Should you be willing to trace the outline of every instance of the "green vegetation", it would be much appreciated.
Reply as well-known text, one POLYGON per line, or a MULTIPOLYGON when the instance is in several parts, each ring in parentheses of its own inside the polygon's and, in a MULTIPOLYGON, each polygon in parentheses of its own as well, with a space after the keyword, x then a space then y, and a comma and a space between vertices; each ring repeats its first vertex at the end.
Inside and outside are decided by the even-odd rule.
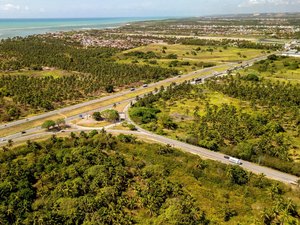
POLYGON ((162 135, 167 135, 177 139, 215 151, 220 151, 233 156, 265 165, 286 172, 300 176, 300 147, 299 143, 300 137, 300 86, 296 85, 262 80, 258 81, 256 76, 249 75, 244 77, 227 77, 214 81, 208 82, 206 86, 194 86, 187 83, 179 85, 173 85, 155 95, 150 94, 136 103, 130 112, 131 117, 138 123, 143 125, 147 129, 162 135), (215 100, 215 95, 222 98, 215 100), (226 103, 225 99, 231 97, 226 103))
POLYGON ((92 116, 94 120, 99 121, 101 121, 103 119, 100 112, 94 112, 92 116))
POLYGON ((61 119, 57 119, 56 121, 51 120, 47 120, 43 123, 41 127, 48 130, 52 129, 56 128, 54 129, 59 129, 59 130, 65 127, 66 125, 66 124, 65 120, 60 118, 61 119))
POLYGON ((42 125, 42 128, 49 130, 49 129, 54 127, 56 124, 53 120, 49 120, 45 121, 42 125))
MULTIPOLYGON (((225 49, 229 46, 235 46, 239 48, 246 49, 260 49, 269 51, 272 50, 277 50, 282 48, 282 46, 281 45, 267 44, 256 43, 256 42, 245 40, 236 40, 234 41, 230 39, 217 40, 207 39, 200 39, 189 38, 185 39, 180 40, 182 44, 188 45, 213 46, 220 46, 225 48, 225 49)), ((212 49, 207 50, 211 52, 214 50, 212 49)), ((241 56, 241 54, 238 55, 241 56)))
POLYGON ((119 120, 120 118, 118 111, 113 109, 109 109, 105 110, 101 112, 94 112, 92 116, 94 120, 99 121, 105 120, 109 122, 115 122, 119 120))
POLYGON ((157 58, 160 57, 156 55, 153 51, 149 51, 145 53, 146 52, 138 51, 133 51, 131 52, 126 53, 123 55, 127 56, 134 57, 141 59, 150 59, 157 58))
POLYGON ((267 79, 284 81, 287 82, 300 83, 300 59, 298 58, 281 56, 271 55, 265 60, 256 63, 252 66, 242 71, 239 72, 244 75, 251 73, 256 75, 260 74, 259 75, 267 79))
POLYGON ((164 79, 177 74, 179 70, 182 73, 213 66, 223 62, 238 61, 255 57, 261 54, 261 50, 253 49, 241 49, 236 47, 206 46, 198 46, 177 44, 171 45, 153 44, 123 52, 113 48, 98 47, 88 48, 82 48, 78 43, 49 37, 29 37, 3 40, 0 43, 1 58, 0 63, 0 122, 6 122, 16 120, 25 116, 51 110, 79 102, 85 99, 100 96, 104 93, 111 93, 121 88, 125 88, 142 82, 147 83, 164 79))
POLYGON ((122 135, 114 137, 104 131, 100 133, 93 131, 89 133, 82 132, 78 135, 71 133, 70 137, 64 138, 53 137, 42 143, 28 141, 26 145, 0 153, 0 224, 7 224, 165 224, 250 224, 254 223, 267 224, 296 224, 300 213, 298 207, 300 200, 299 191, 295 191, 283 185, 249 173, 237 166, 224 165, 213 161, 205 161, 194 155, 181 152, 169 146, 139 142, 134 136, 122 135))
POLYGON ((207 45, 201 45, 201 48, 197 45, 173 44, 151 44, 126 51, 121 53, 117 53, 114 57, 118 62, 126 64, 133 63, 143 65, 157 65, 164 68, 173 68, 179 71, 186 72, 214 66, 218 64, 229 62, 236 62, 254 58, 262 54, 263 49, 251 49, 251 45, 249 48, 239 48, 234 46, 222 46, 220 42, 220 45, 211 46, 207 45))
POLYGON ((27 37, 29 38, 18 38, 3 40, 0 43, 1 58, 0 63, 0 70, 6 71, 31 70, 33 74, 46 66, 52 68, 56 68, 68 71, 77 71, 65 76, 54 77, 50 76, 28 76, 28 73, 23 76, 21 71, 18 75, 0 75, 0 122, 14 120, 29 113, 33 113, 50 110, 91 97, 98 96, 102 93, 106 92, 110 93, 114 91, 114 87, 123 87, 138 82, 146 81, 149 82, 167 78, 177 74, 177 71, 173 69, 157 67, 132 65, 115 63, 112 58, 118 51, 112 48, 82 48, 61 40, 49 38, 27 37))
POLYGON ((115 122, 119 120, 120 118, 118 111, 112 109, 108 109, 101 112, 101 117, 106 120, 110 122, 115 122))

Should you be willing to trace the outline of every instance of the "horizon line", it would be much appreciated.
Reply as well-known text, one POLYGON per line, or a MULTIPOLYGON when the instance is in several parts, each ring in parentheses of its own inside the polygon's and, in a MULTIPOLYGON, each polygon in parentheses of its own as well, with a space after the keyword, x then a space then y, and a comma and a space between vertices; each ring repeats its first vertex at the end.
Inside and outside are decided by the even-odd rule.
POLYGON ((176 18, 188 18, 207 17, 213 17, 213 16, 217 17, 239 15, 250 15, 273 14, 300 14, 300 11, 296 12, 258 12, 240 13, 236 13, 216 14, 196 15, 192 15, 168 16, 115 16, 99 17, 95 16, 91 17, 0 17, 0 21, 2 19, 108 19, 129 18, 127 19, 134 18, 138 19, 141 18, 167 18, 165 19, 171 18, 169 19, 176 18))

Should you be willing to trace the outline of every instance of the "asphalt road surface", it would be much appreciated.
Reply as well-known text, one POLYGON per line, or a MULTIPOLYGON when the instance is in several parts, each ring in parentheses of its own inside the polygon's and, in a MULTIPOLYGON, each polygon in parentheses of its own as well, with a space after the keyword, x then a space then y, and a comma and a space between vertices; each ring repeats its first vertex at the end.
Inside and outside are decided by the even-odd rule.
MULTIPOLYGON (((117 98, 130 93, 136 93, 141 90, 146 89, 143 87, 141 87, 134 90, 135 91, 128 90, 117 93, 97 99, 70 106, 45 113, 35 116, 28 118, 23 119, 0 125, 0 130, 1 130, 23 124, 33 121, 46 118, 52 116, 61 114, 74 110, 81 108, 83 108, 93 104, 103 102, 108 100, 112 100, 115 98, 117 98)), ((239 64, 235 63, 226 63, 228 64, 223 64, 218 66, 207 68, 195 71, 192 72, 181 76, 181 77, 178 76, 169 78, 155 83, 149 84, 147 88, 150 87, 163 85, 166 83, 171 82, 175 82, 179 79, 186 78, 188 81, 190 76, 193 76, 197 74, 201 75, 201 73, 209 72, 213 72, 216 69, 226 66, 232 66, 232 68, 239 66, 239 64)), ((243 65, 247 65, 249 66, 255 62, 258 61, 265 59, 268 56, 262 56, 246 61, 243 62, 243 65)), ((204 77, 206 78, 204 79, 210 78, 215 76, 213 73, 204 77)), ((88 113, 90 112, 84 112, 80 114, 88 113)), ((78 117, 78 115, 77 115, 73 117, 78 117)), ((29 133, 32 130, 28 130, 29 133)), ((222 71, 225 72, 227 71, 222 71)))
MULTIPOLYGON (((134 90, 135 91, 128 90, 116 93, 108 96, 93 100, 74 105, 52 111, 35 116, 28 118, 0 125, 0 130, 15 126, 33 121, 41 119, 71 111, 77 109, 81 108, 86 107, 93 104, 113 99, 130 93, 134 93, 146 88, 141 87, 134 90)), ((189 73, 189 74, 182 75, 181 78, 187 77, 187 80, 189 76, 193 76, 193 75, 202 73, 212 71, 215 69, 228 65, 234 65, 233 63, 229 63, 227 64, 221 65, 214 67, 207 68, 189 73)), ((176 76, 155 83, 149 84, 148 87, 152 87, 158 85, 164 85, 165 83, 172 82, 176 82, 179 78, 180 77, 176 76)))
MULTIPOLYGON (((28 118, 0 125, 0 130, 6 129, 12 127, 23 124, 33 121, 45 118, 56 115, 59 115, 69 111, 89 106, 90 105, 120 97, 126 94, 139 92, 137 91, 144 89, 144 87, 141 87, 134 90, 135 91, 128 90, 111 95, 97 99, 70 106, 35 116, 28 118)), ((207 68, 189 73, 181 76, 182 78, 186 78, 188 80, 190 76, 194 76, 195 74, 199 74, 207 72, 213 72, 215 69, 226 66, 231 66, 235 67, 239 64, 233 63, 229 63, 223 65, 207 68)), ((158 85, 163 85, 168 82, 174 82, 179 79, 178 75, 177 77, 172 77, 168 79, 155 83, 149 84, 148 87, 152 87, 158 85)), ((16 133, 16 134, 4 137, 0 137, 0 143, 7 140, 14 139, 20 137, 21 133, 16 133)), ((260 56, 262 57, 255 58, 244 62, 243 65, 250 65, 257 61, 259 61, 266 58, 268 56, 260 56)), ((37 132, 42 129, 39 127, 35 127, 24 131, 27 133, 33 133, 37 132)), ((78 118, 79 114, 74 116, 65 118, 67 122, 76 118, 78 118)), ((210 78, 215 76, 213 73, 204 77, 205 79, 210 78)), ((91 110, 93 111, 87 111, 80 114, 85 114, 90 113, 97 110, 91 110)), ((131 100, 133 98, 130 98, 123 101, 131 100)), ((225 72, 227 71, 222 71, 225 72)))
MULTIPOLYGON (((138 129, 138 132, 126 131, 117 131, 111 130, 108 132, 119 133, 136 134, 146 136, 148 139, 165 144, 168 144, 174 147, 179 148, 187 152, 198 155, 204 158, 221 162, 227 164, 232 164, 226 159, 224 154, 212 151, 175 140, 162 136, 154 134, 139 127, 135 124, 138 129)), ((144 88, 141 87, 133 91, 128 90, 98 99, 67 107, 29 118, 1 125, 0 130, 4 129, 32 121, 45 118, 87 106, 104 101, 113 99, 129 93, 133 93, 144 88)), ((298 177, 258 165, 250 162, 242 161, 242 167, 256 174, 265 174, 266 177, 289 184, 294 183, 300 178, 298 177)), ((15 142, 22 142, 29 140, 45 137, 55 134, 54 132, 46 132, 41 129, 41 127, 37 127, 26 130, 25 134, 19 133, 1 138, 6 140, 0 142, 0 146, 6 145, 9 138, 15 142)), ((200 73, 212 71, 217 68, 225 66, 230 64, 215 67, 209 68, 187 74, 181 76, 187 78, 192 75, 200 73)), ((71 129, 63 132, 72 132, 96 130, 100 130, 103 128, 86 128, 77 126, 73 130, 71 129)), ((175 82, 179 77, 173 77, 166 80, 151 84, 149 84, 149 88, 156 85, 163 85, 163 84, 171 81, 175 82)), ((244 62, 243 65, 247 64, 250 65, 255 62, 266 58, 266 55, 261 57, 244 62)), ((112 104, 98 109, 86 112, 80 114, 86 114, 91 112, 104 110, 112 107, 112 104)), ((67 123, 79 117, 79 114, 74 116, 65 118, 67 123)), ((119 103, 128 103, 134 100, 134 98, 129 98, 119 103)), ((216 75, 212 74, 205 77, 207 78, 213 77, 216 75)), ((127 120, 134 124, 130 119, 127 113, 127 120)), ((127 112, 128 107, 127 106, 125 112, 127 112)), ((107 129, 110 129, 108 125, 107 129)), ((238 65, 236 64, 231 64, 232 65, 238 65)))
MULTIPOLYGON (((125 110, 127 120, 131 123, 135 125, 139 132, 151 139, 157 142, 168 144, 172 146, 183 150, 190 153, 198 155, 204 158, 216 161, 226 164, 235 164, 226 159, 224 154, 218 152, 210 151, 210 150, 185 143, 152 133, 148 131, 143 129, 133 122, 130 118, 128 114, 128 106, 125 110)), ((256 174, 263 174, 267 177, 271 179, 275 180, 289 184, 295 184, 300 178, 296 176, 285 173, 272 169, 253 163, 245 161, 242 161, 241 167, 256 174)))
MULTIPOLYGON (((214 152, 204 148, 195 146, 155 134, 143 129, 133 122, 128 116, 128 112, 129 104, 124 110, 126 114, 126 120, 131 123, 135 125, 138 130, 136 131, 112 130, 108 130, 113 126, 111 125, 104 127, 108 132, 115 133, 120 133, 137 135, 163 144, 168 144, 174 147, 178 148, 182 150, 199 156, 203 158, 212 160, 220 162, 226 164, 235 164, 226 159, 224 154, 218 152, 214 152)), ((268 178, 282 182, 288 184, 295 184, 299 177, 288 174, 272 169, 258 165, 257 164, 245 161, 242 161, 241 167, 256 174, 264 174, 268 178)), ((43 132, 34 134, 28 134, 25 136, 16 137, 15 142, 23 142, 27 140, 30 140, 47 137, 58 133, 52 132, 47 132, 43 132)), ((101 130, 104 128, 88 128, 77 126, 73 128, 75 129, 64 130, 65 133, 85 131, 87 132, 93 130, 101 130)), ((4 143, 0 143, 0 146, 5 144, 4 143)))

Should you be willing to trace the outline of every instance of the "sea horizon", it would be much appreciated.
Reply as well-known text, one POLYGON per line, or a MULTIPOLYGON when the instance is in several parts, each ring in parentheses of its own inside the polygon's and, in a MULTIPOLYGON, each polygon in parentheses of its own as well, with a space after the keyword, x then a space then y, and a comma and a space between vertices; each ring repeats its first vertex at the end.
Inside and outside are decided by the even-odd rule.
POLYGON ((116 28, 128 23, 154 20, 167 19, 171 17, 105 17, 95 18, 90 18, 0 18, 0 39, 12 38, 17 36, 24 37, 32 35, 51 33, 71 31, 75 31, 97 29, 103 29, 116 28))

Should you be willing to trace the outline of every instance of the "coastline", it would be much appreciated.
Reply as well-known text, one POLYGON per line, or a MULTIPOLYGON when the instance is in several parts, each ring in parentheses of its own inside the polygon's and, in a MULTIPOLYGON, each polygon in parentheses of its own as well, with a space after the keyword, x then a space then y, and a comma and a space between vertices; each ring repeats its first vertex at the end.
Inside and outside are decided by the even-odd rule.
POLYGON ((142 17, 138 18, 134 17, 126 17, 124 18, 66 18, 58 19, 60 18, 44 19, 0 19, 0 40, 19 36, 24 37, 32 35, 37 35, 41 34, 61 32, 76 31, 84 30, 101 29, 111 29, 120 27, 130 23, 146 21, 157 20, 165 19, 166 18, 152 17, 142 17))

